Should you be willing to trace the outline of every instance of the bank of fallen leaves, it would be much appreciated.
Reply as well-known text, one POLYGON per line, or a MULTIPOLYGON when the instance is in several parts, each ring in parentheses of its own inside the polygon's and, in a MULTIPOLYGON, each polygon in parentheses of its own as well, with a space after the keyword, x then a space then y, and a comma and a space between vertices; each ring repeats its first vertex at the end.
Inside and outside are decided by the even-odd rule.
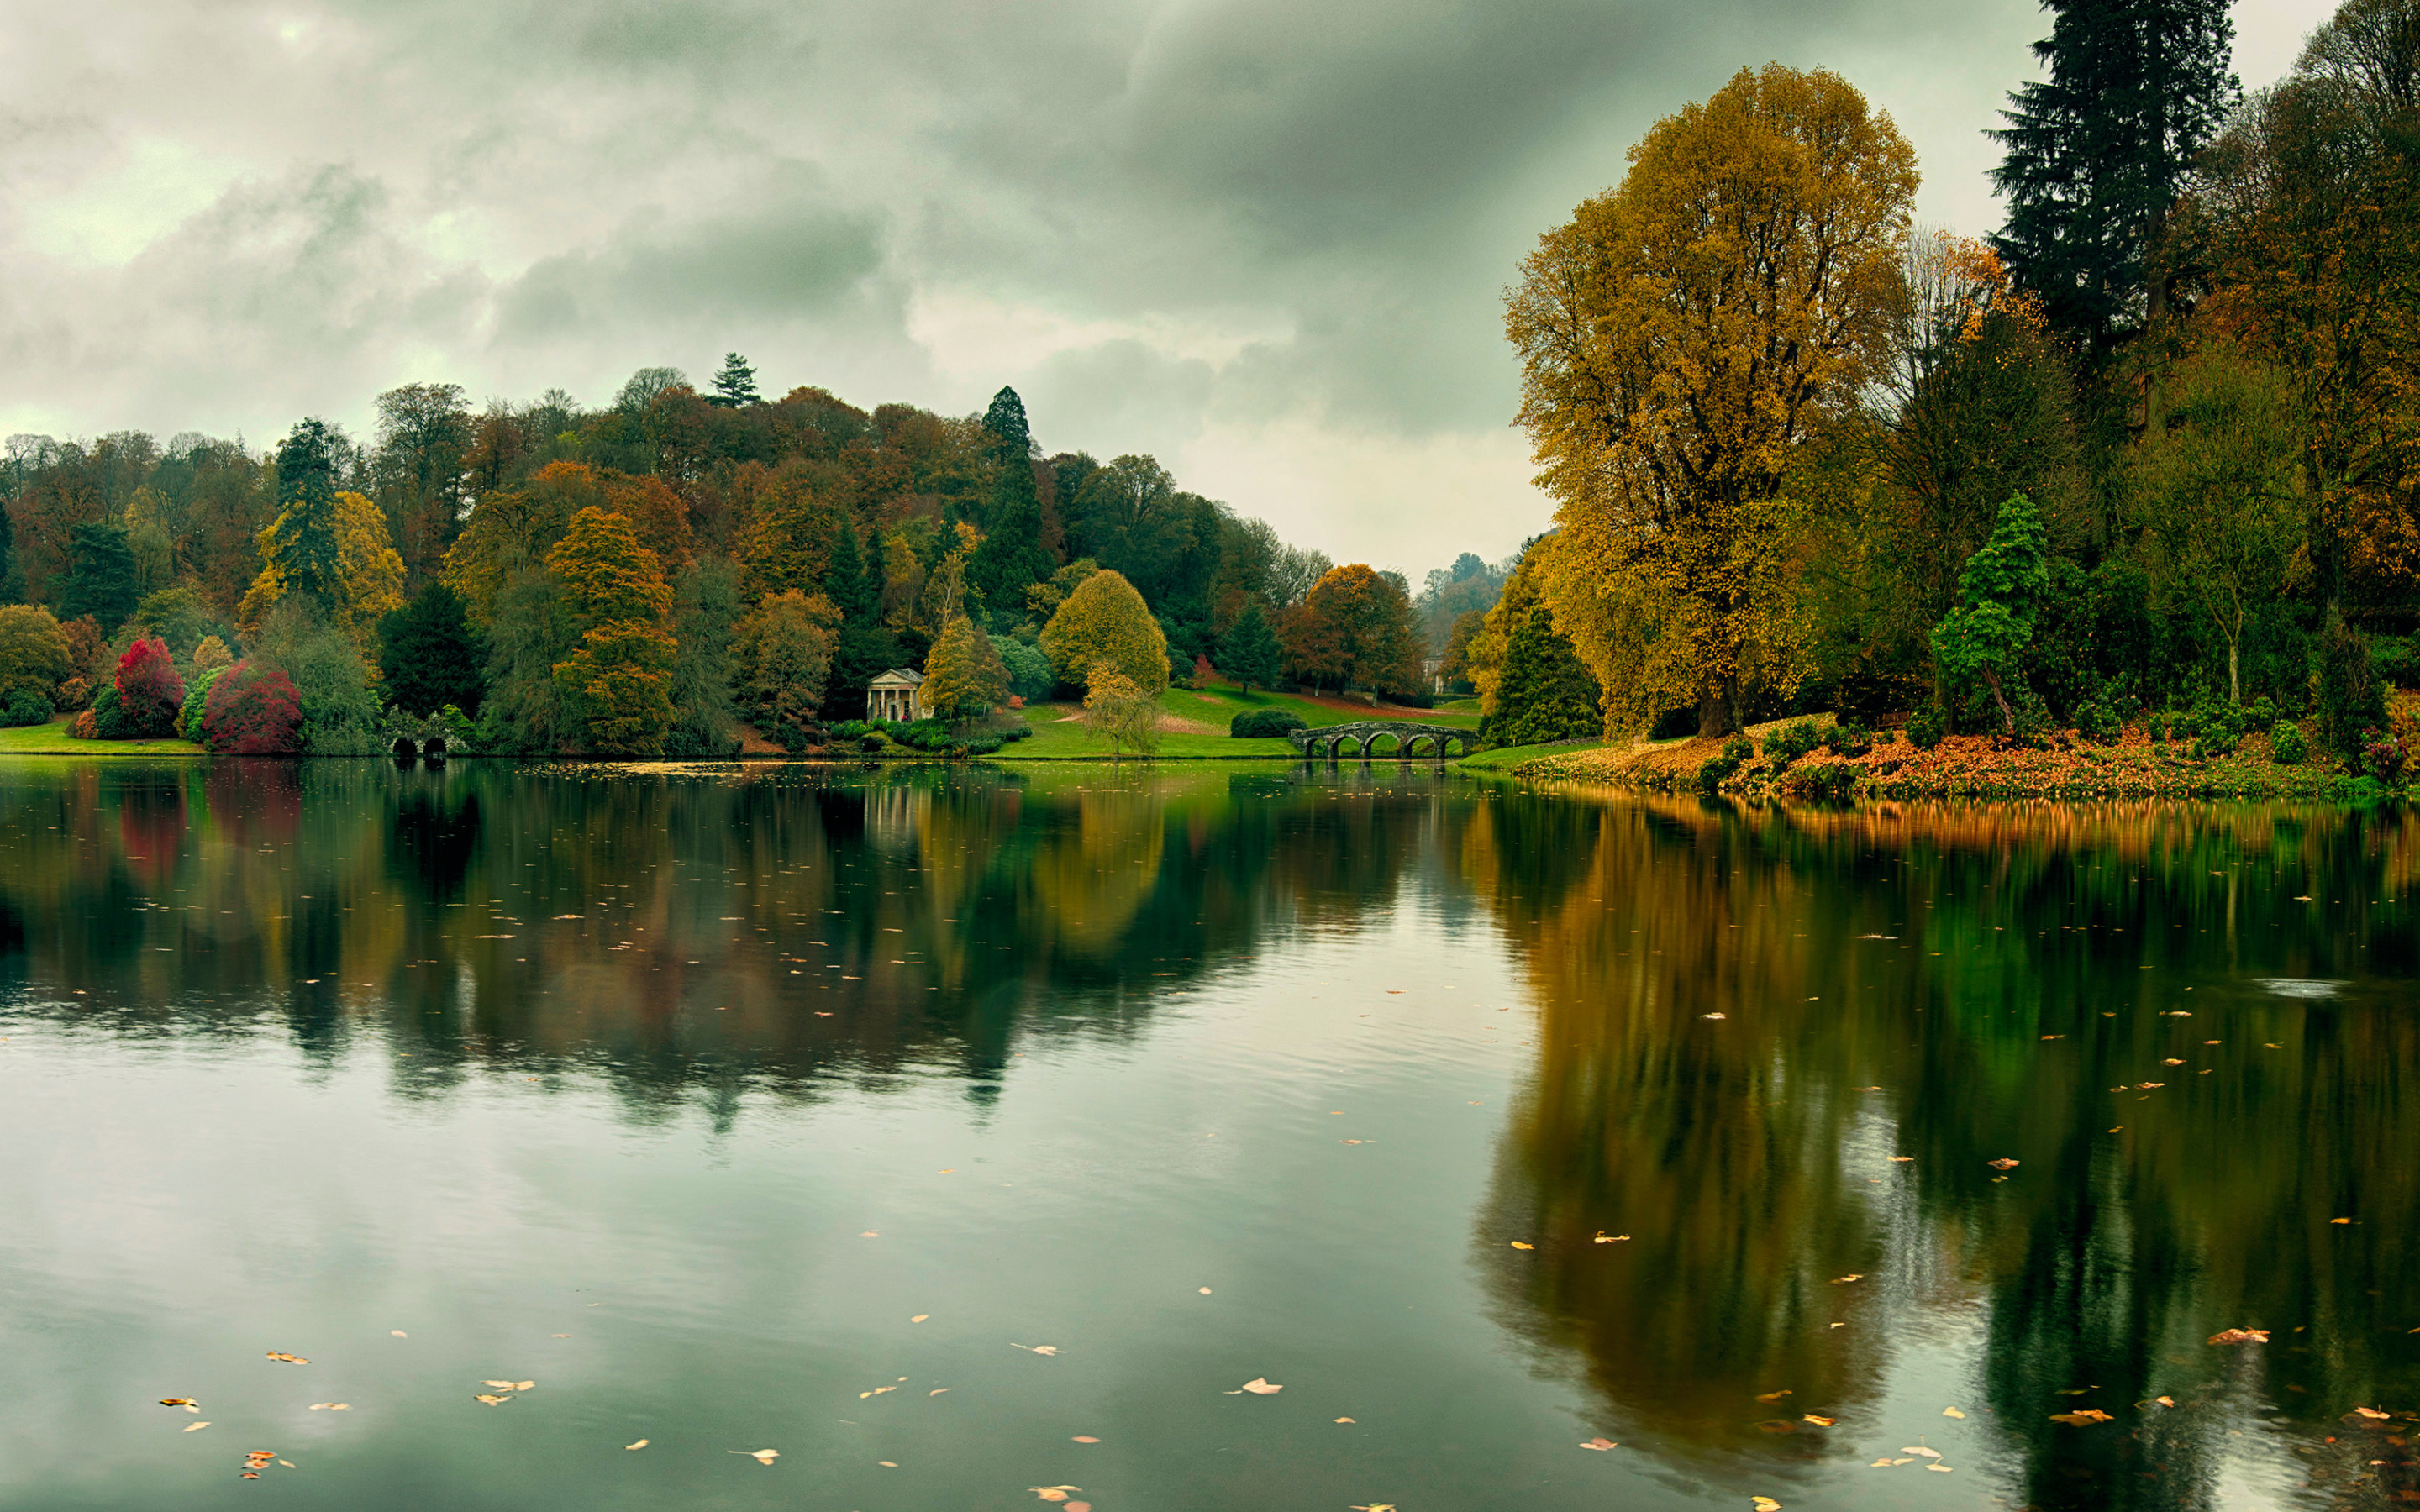
MULTIPOLYGON (((1930 750, 1918 749, 1899 732, 1884 733, 1867 754, 1848 759, 1820 748, 1783 768, 1759 755, 1724 784, 1724 791, 1750 797, 1785 795, 1805 786, 1823 766, 1854 767, 1859 795, 1885 798, 1947 796, 2195 797, 2218 795, 2285 795, 2325 793, 2347 778, 2342 765, 2311 743, 2309 758, 2301 764, 2281 765, 2271 760, 2268 735, 2249 734, 2232 755, 2195 760, 2184 742, 2153 743, 2142 729, 2130 727, 2117 743, 2105 746, 2081 741, 2072 731, 2059 732, 2043 749, 2008 745, 1995 736, 1948 736, 1930 750)), ((1720 753, 1724 741, 1692 737, 1673 741, 1621 743, 1543 757, 1517 767, 1518 776, 1599 781, 1667 791, 1690 789, 1702 764, 1720 753)), ((1748 727, 1757 738, 1795 719, 1748 727)))

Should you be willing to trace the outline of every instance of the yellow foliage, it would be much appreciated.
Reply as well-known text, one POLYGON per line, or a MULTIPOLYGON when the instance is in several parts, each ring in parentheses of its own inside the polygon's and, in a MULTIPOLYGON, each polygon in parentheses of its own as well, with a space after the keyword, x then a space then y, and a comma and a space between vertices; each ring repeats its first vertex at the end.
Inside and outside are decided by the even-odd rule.
MULTIPOLYGON (((391 539, 382 512, 372 501, 358 493, 347 491, 335 495, 339 559, 344 588, 343 602, 332 607, 334 623, 352 640, 373 667, 378 620, 403 605, 404 565, 391 539)), ((286 591, 274 559, 282 516, 257 535, 264 564, 238 606, 238 626, 249 637, 286 591)))
POLYGON ((1166 638, 1140 594, 1121 573, 1104 569, 1082 579, 1052 614, 1040 635, 1040 643, 1061 682, 1091 687, 1097 666, 1114 671, 1154 698, 1166 689, 1169 679, 1166 638))
POLYGON ((1634 149, 1622 185, 1580 205, 1573 222, 1544 234, 1508 300, 1507 332, 1525 365, 1520 424, 1530 433, 1541 484, 1557 498, 1559 530, 1542 566, 1555 621, 1608 691, 1607 704, 1638 713, 1683 702, 1713 703, 1734 727, 1749 685, 1795 686, 1806 630, 1792 595, 1790 508, 1782 486, 1794 453, 1873 378, 1903 294, 1900 267, 1916 180, 1914 153, 1893 125, 1837 75, 1772 67, 1742 71, 1714 97, 1657 124, 1634 149))

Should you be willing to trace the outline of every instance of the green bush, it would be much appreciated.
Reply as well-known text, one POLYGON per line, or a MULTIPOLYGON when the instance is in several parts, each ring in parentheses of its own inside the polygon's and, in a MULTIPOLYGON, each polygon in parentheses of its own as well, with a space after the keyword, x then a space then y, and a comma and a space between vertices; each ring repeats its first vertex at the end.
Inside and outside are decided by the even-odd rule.
POLYGON ((2079 735, 2086 740, 2103 745, 2114 744, 2122 736, 2123 723, 2117 712, 2104 702, 2093 699, 2076 708, 2076 728, 2079 735))
POLYGON ((2400 787, 2410 755, 2392 733, 2371 728, 2363 737, 2361 756, 2364 771, 2392 789, 2400 787))
POLYGON ((202 720, 210 687, 228 670, 225 667, 216 667, 201 672, 190 685, 178 718, 178 733, 186 740, 197 743, 203 742, 202 720))
POLYGON ((2299 727, 2289 722, 2281 721, 2272 726, 2270 733, 2272 760, 2280 764, 2299 765, 2307 758, 2307 742, 2299 727))
POLYGON ((1859 774, 1858 769, 1848 762, 1823 764, 1807 770, 1798 781, 1796 790, 1803 796, 1819 801, 1843 801, 1853 795, 1859 774))
POLYGON ((1944 722, 1939 709, 1930 702, 1918 707, 1908 716, 1905 725, 1905 732, 1911 744, 1918 749, 1930 750, 1937 747, 1946 733, 1944 722))
POLYGON ((32 689, 21 688, 9 694, 5 703, 0 705, 0 727, 23 727, 45 724, 51 720, 54 712, 49 699, 32 689))
POLYGON ((1837 723, 1823 737, 1823 744, 1836 755, 1851 759, 1866 755, 1871 750, 1874 743, 1873 732, 1854 719, 1837 723))
POLYGON ((1696 776, 1698 789, 1706 792, 1714 792, 1757 755, 1754 744, 1745 735, 1735 735, 1724 745, 1719 754, 1702 763, 1696 776))
POLYGON ((1762 743, 1763 755, 1778 766, 1787 766, 1824 743, 1826 737, 1812 719, 1801 719, 1767 734, 1762 743))
POLYGON ((1276 707, 1264 707, 1238 712, 1231 720, 1230 733, 1233 738, 1265 738, 1281 737, 1290 732, 1306 728, 1306 721, 1290 711, 1276 707))

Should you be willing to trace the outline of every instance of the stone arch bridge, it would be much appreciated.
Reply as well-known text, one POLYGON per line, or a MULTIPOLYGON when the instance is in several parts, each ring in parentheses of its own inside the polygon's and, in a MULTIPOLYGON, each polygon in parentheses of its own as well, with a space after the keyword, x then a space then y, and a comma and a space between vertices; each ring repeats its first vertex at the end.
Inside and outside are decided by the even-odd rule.
POLYGON ((1424 755, 1441 762, 1446 758, 1450 743, 1457 755, 1466 755, 1475 748, 1475 733, 1465 728, 1398 721, 1363 721, 1288 732, 1286 738, 1310 760, 1337 761, 1349 745, 1364 763, 1381 754, 1405 760, 1424 755), (1390 753, 1377 750, 1379 741, 1389 738, 1394 742, 1390 753))

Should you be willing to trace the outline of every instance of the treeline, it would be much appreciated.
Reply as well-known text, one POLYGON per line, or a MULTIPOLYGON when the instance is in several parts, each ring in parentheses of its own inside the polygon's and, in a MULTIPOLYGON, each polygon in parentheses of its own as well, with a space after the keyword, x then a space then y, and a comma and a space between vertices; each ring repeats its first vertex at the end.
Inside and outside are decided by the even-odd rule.
POLYGON ((2233 31, 2223 0, 2049 0, 2048 79, 2011 95, 1996 178, 2010 211, 1989 242, 1915 228, 1916 158, 1894 126, 1837 76, 1767 67, 1655 126, 1634 151, 1628 176, 1544 237, 1508 298, 1507 332, 1525 364, 1521 418, 1558 507, 1557 530, 1528 555, 1492 622, 1496 716, 1592 692, 1605 729, 1718 733, 1798 710, 2036 740, 2067 726, 2107 737, 2147 711, 2269 702, 2350 757, 2386 717, 2381 683, 2420 681, 2420 0, 2351 0, 2318 29, 2283 82, 2245 97, 2226 71, 2233 31), (1546 636, 1517 669, 1506 653, 1539 605, 1546 636))
POLYGON ((36 616, 9 621, 34 641, 0 654, 0 702, 22 693, 10 718, 32 718, 36 698, 91 715, 101 736, 168 733, 121 713, 118 663, 153 640, 195 706, 178 732, 209 736, 207 678, 222 673, 276 705, 221 744, 327 750, 373 748, 386 713, 449 718, 471 748, 500 752, 726 753, 744 719, 794 748, 813 743, 822 723, 863 716, 867 681, 890 667, 935 671, 937 707, 964 717, 1011 699, 1082 690, 1102 642, 1046 632, 1095 575, 1117 579, 1124 621, 1087 620, 1118 643, 1117 666, 1144 697, 1215 667, 1248 683, 1423 697, 1459 620, 1486 609, 1503 577, 1469 553, 1422 585, 1284 543, 1270 525, 1185 489, 1149 455, 1043 455, 1015 391, 1003 388, 983 416, 947 417, 901 404, 862 410, 814 387, 768 401, 736 353, 702 393, 673 368, 641 369, 605 409, 584 410, 564 393, 473 411, 458 386, 416 383, 380 395, 376 435, 365 445, 318 419, 301 423, 272 454, 256 455, 240 441, 118 433, 86 443, 11 437, 0 473, 0 598, 41 608, 58 625, 55 644, 36 616), (935 668, 927 664, 959 621, 967 625, 935 668))

